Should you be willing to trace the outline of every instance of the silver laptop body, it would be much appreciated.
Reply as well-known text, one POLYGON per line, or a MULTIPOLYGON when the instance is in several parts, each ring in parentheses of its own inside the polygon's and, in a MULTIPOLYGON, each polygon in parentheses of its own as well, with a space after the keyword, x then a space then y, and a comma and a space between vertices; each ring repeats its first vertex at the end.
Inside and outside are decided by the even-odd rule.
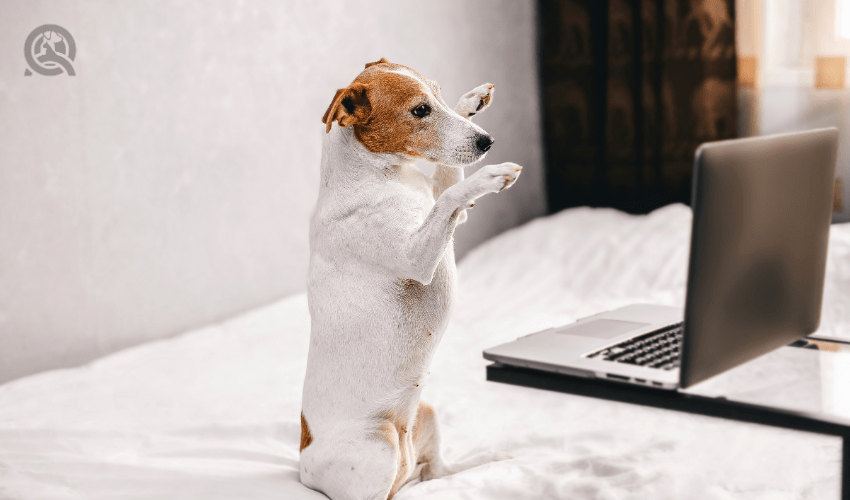
POLYGON ((830 128, 797 133, 715 142, 702 145, 696 152, 693 180, 691 245, 685 308, 645 304, 636 304, 605 312, 566 325, 538 332, 483 351, 486 359, 511 365, 667 389, 685 388, 797 340, 815 331, 819 327, 836 165, 838 129, 830 128))

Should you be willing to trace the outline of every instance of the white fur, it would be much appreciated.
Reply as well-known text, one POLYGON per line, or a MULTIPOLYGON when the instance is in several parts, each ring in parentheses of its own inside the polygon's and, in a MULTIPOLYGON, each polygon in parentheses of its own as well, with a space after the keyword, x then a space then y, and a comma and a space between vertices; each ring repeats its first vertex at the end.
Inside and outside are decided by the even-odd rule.
MULTIPOLYGON (((312 326, 302 410, 313 440, 301 453, 301 482, 328 495, 332 500, 386 498, 399 470, 399 450, 376 436, 386 413, 405 416, 407 427, 413 429, 423 381, 450 314, 456 293, 455 262, 451 236, 465 209, 470 208, 478 197, 510 187, 520 174, 520 167, 512 163, 486 166, 464 181, 462 169, 438 164, 434 179, 422 175, 408 155, 371 153, 355 138, 351 127, 333 126, 323 142, 320 192, 311 223, 308 292, 312 326)), ((467 151, 471 132, 484 131, 464 118, 480 104, 480 97, 492 91, 492 85, 483 85, 463 97, 457 108, 465 117, 449 109, 431 93, 434 121, 441 144, 431 152, 454 164, 468 164, 483 157, 457 159, 457 150, 467 151)), ((503 454, 485 454, 462 464, 446 465, 439 456, 439 431, 434 421, 426 450, 412 450, 410 472, 400 482, 438 477, 507 456, 503 454)))

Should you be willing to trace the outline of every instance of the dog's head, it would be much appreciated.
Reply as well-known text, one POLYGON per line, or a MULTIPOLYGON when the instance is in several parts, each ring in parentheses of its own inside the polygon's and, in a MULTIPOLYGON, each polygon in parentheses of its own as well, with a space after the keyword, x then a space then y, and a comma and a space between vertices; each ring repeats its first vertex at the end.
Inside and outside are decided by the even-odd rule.
POLYGON ((449 166, 463 166, 479 161, 491 147, 493 139, 486 131, 456 113, 442 99, 438 85, 410 68, 382 60, 366 64, 366 68, 348 88, 338 90, 322 119, 329 133, 334 120, 342 127, 352 126, 354 135, 370 152, 397 154, 410 159, 423 159, 449 166))

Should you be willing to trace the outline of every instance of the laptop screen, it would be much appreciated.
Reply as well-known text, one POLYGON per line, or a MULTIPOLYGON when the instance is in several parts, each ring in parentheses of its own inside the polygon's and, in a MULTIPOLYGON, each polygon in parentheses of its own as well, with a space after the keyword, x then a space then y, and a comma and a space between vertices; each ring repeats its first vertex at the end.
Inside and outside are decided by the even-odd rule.
POLYGON ((793 134, 716 142, 701 146, 696 154, 693 187, 693 220, 680 377, 680 387, 687 387, 814 332, 819 326, 836 164, 838 130, 832 128, 793 134))

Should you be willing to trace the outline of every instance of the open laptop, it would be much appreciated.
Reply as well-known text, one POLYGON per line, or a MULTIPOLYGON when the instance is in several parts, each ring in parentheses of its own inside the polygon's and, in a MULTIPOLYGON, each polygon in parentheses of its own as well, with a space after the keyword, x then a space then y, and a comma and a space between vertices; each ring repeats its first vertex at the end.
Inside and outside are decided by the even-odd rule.
POLYGON ((669 389, 685 388, 809 335, 819 327, 836 166, 838 129, 829 128, 798 133, 705 143, 695 153, 692 205, 693 215, 687 289, 685 308, 645 304, 631 305, 578 320, 572 324, 542 331, 484 351, 484 358, 504 364, 669 389))

